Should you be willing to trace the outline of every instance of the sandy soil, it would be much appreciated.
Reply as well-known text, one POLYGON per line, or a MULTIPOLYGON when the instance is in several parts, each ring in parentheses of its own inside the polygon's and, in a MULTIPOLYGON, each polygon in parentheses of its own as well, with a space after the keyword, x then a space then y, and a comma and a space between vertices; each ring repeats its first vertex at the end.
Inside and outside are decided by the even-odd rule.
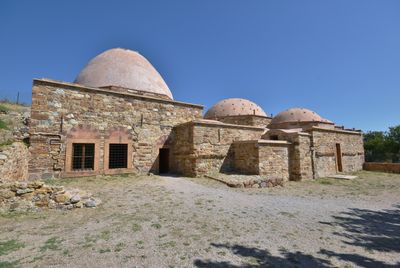
POLYGON ((112 176, 56 180, 50 183, 89 190, 104 202, 96 209, 79 209, 71 211, 45 211, 38 213, 0 214, 0 267, 222 267, 400 267, 400 175, 365 172, 361 172, 358 179, 351 181, 328 179, 300 182, 291 182, 282 187, 270 189, 235 189, 206 178, 112 176))

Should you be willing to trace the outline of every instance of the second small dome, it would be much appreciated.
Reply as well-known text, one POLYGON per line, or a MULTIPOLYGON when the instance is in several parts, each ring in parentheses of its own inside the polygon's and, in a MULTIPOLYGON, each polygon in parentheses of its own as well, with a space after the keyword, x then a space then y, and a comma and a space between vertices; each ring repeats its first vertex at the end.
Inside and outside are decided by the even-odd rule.
POLYGON ((248 115, 252 115, 261 116, 267 117, 267 115, 262 108, 253 102, 246 99, 236 98, 228 98, 230 99, 225 99, 219 102, 210 108, 207 112, 204 117, 206 119, 212 119, 230 116, 248 115))

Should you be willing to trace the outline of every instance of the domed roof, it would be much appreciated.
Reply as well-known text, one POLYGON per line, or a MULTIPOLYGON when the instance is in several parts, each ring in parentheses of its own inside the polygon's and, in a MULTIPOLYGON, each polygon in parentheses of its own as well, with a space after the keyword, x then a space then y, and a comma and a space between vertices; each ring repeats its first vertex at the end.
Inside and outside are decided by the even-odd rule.
POLYGON ((325 122, 329 120, 324 119, 316 113, 308 109, 302 108, 291 108, 286 110, 285 110, 276 115, 271 121, 271 124, 276 124, 292 122, 325 122))
POLYGON ((79 74, 74 82, 89 87, 97 87, 114 86, 160 94, 168 96, 171 99, 173 99, 172 93, 161 76, 148 60, 137 52, 131 50, 118 48, 113 48, 102 53, 93 58, 79 74))
POLYGON ((230 99, 225 99, 219 102, 209 109, 203 118, 209 119, 222 117, 229 116, 246 115, 250 115, 267 116, 267 115, 260 106, 248 100, 239 98, 228 98, 230 99))

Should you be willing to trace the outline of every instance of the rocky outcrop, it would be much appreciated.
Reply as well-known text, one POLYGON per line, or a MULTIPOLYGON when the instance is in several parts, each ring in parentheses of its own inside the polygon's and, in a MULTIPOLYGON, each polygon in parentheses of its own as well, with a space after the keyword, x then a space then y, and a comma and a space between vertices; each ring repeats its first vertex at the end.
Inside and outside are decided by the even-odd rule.
POLYGON ((88 192, 76 189, 66 189, 62 186, 53 186, 47 185, 42 181, 34 181, 30 182, 0 183, 0 212, 17 211, 37 211, 43 209, 70 209, 88 207, 96 207, 101 201, 92 197, 92 195, 88 192))
POLYGON ((0 148, 0 180, 4 182, 17 181, 22 181, 27 179, 28 175, 28 168, 29 152, 28 148, 24 143, 20 142, 15 142, 9 146, 5 146, 0 148))

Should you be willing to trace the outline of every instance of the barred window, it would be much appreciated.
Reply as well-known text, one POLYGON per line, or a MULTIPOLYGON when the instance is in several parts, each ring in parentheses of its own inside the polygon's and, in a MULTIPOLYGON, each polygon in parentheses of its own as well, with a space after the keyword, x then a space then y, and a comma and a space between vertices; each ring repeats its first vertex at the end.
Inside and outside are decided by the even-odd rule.
POLYGON ((74 143, 73 146, 72 168, 72 170, 93 170, 94 168, 95 145, 92 143, 84 144, 86 143, 74 143))
POLYGON ((123 168, 127 168, 128 152, 128 144, 110 144, 109 147, 109 169, 123 168))

